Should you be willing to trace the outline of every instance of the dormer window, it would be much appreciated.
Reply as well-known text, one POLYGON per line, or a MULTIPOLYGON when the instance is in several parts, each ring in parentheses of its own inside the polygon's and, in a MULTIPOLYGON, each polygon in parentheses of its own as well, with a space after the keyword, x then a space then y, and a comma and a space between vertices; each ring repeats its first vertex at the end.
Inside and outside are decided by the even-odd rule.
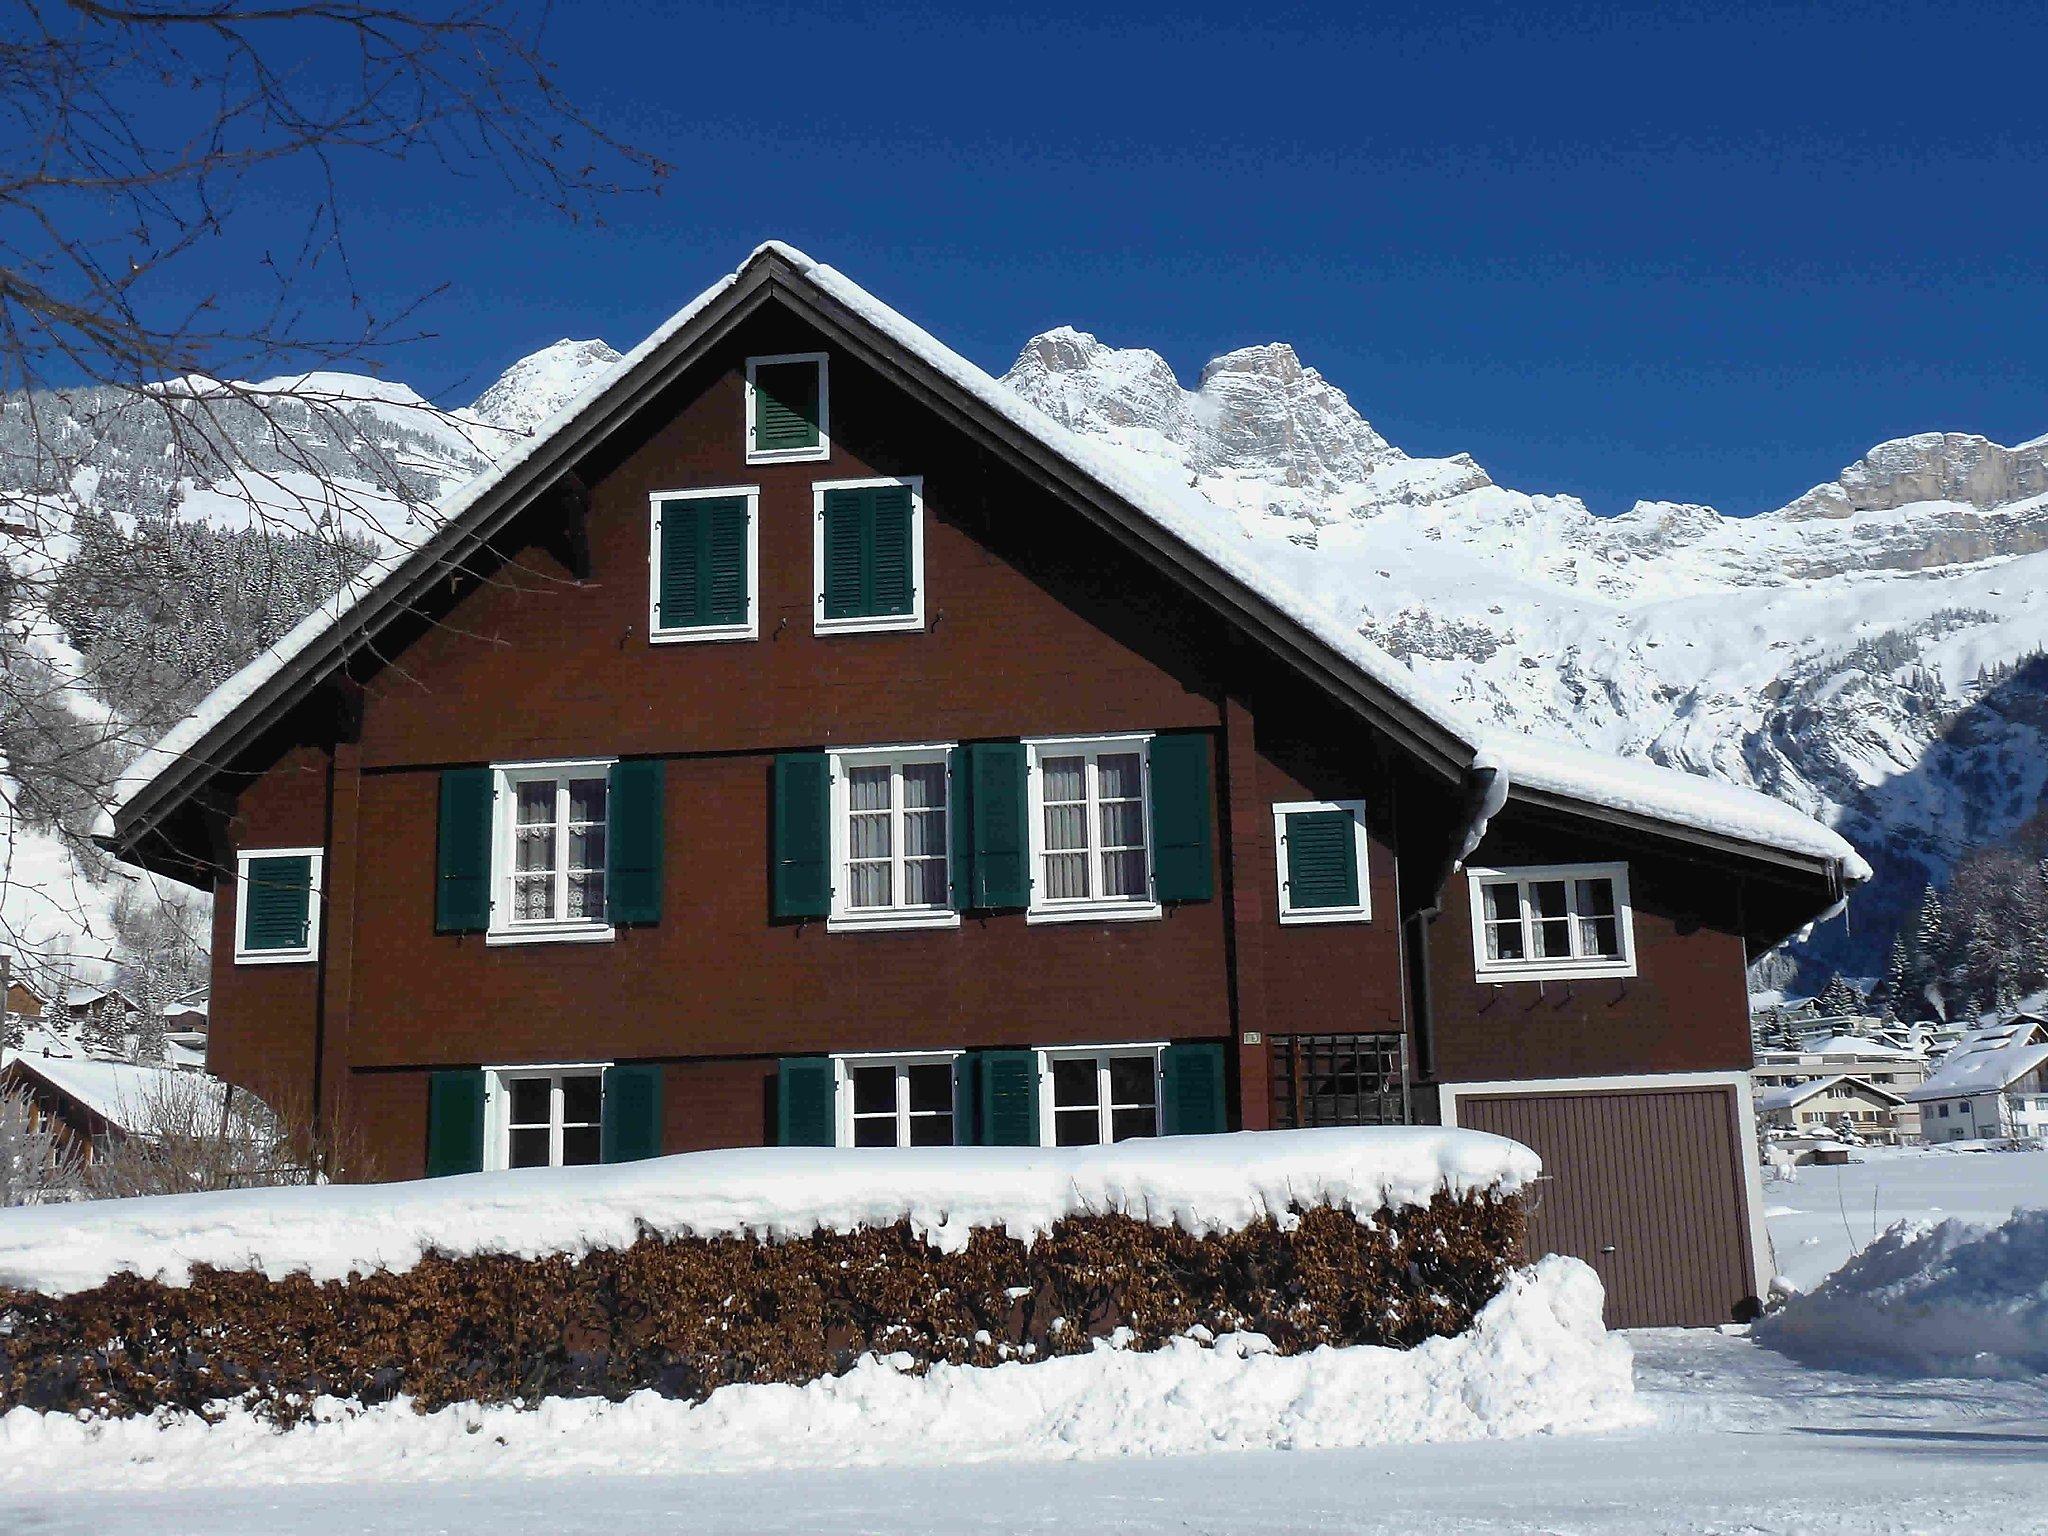
POLYGON ((821 353, 757 356, 746 361, 746 458, 748 463, 821 461, 830 455, 828 355, 821 353))

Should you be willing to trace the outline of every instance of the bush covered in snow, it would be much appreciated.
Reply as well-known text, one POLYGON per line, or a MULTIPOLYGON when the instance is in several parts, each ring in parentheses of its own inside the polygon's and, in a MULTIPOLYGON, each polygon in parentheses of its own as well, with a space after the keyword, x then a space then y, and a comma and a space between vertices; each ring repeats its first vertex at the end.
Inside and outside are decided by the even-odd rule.
POLYGON ((1809 1295, 1797 1295, 1755 1325, 1756 1340, 1809 1364, 1915 1375, 2010 1376, 2048 1372, 2048 1210, 2018 1210, 2001 1226, 1988 1228, 1961 1221, 1896 1223, 1809 1295))
POLYGON ((697 1399, 726 1384, 811 1381, 880 1354, 922 1369, 934 1363, 989 1365, 1073 1354, 1108 1336, 1148 1350, 1177 1337, 1257 1332, 1285 1354, 1327 1345, 1409 1346, 1467 1330, 1519 1258, 1525 1221, 1515 1193, 1539 1166, 1525 1147, 1474 1131, 1404 1128, 1176 1138, 1085 1149, 753 1150, 695 1154, 614 1167, 487 1174, 393 1186, 232 1192, 7 1213, 0 1229, 1 1404, 119 1414, 243 1401, 289 1417, 317 1396, 423 1404, 654 1392, 697 1399))

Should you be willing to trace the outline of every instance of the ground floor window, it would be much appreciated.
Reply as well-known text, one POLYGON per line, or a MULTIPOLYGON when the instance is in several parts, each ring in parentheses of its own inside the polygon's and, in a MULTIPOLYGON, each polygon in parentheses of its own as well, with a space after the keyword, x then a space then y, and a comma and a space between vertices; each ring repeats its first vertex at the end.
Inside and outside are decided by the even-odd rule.
POLYGON ((1045 1051, 1041 1079, 1041 1111, 1043 1140, 1049 1144, 1065 1146, 1104 1144, 1160 1134, 1159 1081, 1159 1046, 1130 1048, 1045 1051))
POLYGON ((514 1168, 596 1165, 601 1159, 603 1066, 497 1070, 487 1075, 487 1167, 514 1168))
POLYGON ((912 1056, 839 1058, 838 1144, 857 1147, 949 1146, 955 1144, 955 1056, 950 1053, 912 1056))

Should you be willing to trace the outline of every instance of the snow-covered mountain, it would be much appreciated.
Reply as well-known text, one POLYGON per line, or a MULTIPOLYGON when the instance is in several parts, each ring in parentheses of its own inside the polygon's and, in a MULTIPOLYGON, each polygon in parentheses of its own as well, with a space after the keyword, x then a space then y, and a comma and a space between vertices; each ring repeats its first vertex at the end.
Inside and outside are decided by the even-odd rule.
POLYGON ((1814 935, 1813 954, 1867 973, 1878 970, 1899 909, 1967 847, 2002 836, 2043 805, 2048 783, 2048 664, 2030 663, 2048 644, 2048 437, 2009 448, 1966 434, 1926 434, 1887 443, 1776 511, 1737 519, 1700 505, 1642 501, 1620 517, 1595 517, 1578 499, 1499 487, 1471 457, 1411 458, 1375 431, 1338 390, 1282 343, 1243 349, 1213 360, 1188 390, 1161 357, 1062 327, 1027 343, 1005 382, 1070 427, 1169 465, 1233 519, 1252 552, 1282 576, 1354 616, 1360 629, 1478 717, 1756 785, 1836 824, 1870 856, 1880 875, 1842 923, 1814 935))

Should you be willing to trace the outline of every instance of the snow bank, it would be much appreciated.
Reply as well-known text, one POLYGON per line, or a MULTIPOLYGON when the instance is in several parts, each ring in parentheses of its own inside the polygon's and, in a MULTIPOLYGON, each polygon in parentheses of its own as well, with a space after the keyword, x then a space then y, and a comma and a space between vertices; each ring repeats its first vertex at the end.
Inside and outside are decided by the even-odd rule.
POLYGON ((1377 1127, 1144 1139, 1098 1148, 739 1149, 688 1154, 617 1166, 496 1172, 386 1185, 252 1190, 0 1210, 0 1285, 62 1296, 126 1271, 183 1285, 194 1264, 341 1279, 352 1271, 407 1270, 427 1251, 534 1256, 630 1245, 645 1231, 667 1236, 787 1238, 909 1221, 918 1235, 945 1252, 963 1249, 973 1228, 995 1228, 1028 1242, 1065 1215, 1121 1214, 1198 1233, 1236 1229, 1298 1206, 1327 1205, 1367 1218, 1383 1208, 1426 1204, 1436 1193, 1516 1192, 1541 1171, 1536 1155, 1517 1143, 1482 1132, 1426 1127, 1377 1127))
POLYGON ((1759 1342, 1808 1363, 1909 1375, 2016 1376, 2048 1372, 2048 1209, 2017 1210, 2002 1226, 1987 1228, 1957 1220, 1897 1223, 1811 1294, 1794 1296, 1782 1309, 1759 1320, 1753 1332, 1759 1342))
POLYGON ((1258 1335, 1227 1335, 1211 1349, 1188 1339, 1146 1354, 1110 1349, 1030 1365, 939 1366, 920 1378, 870 1356, 847 1375, 798 1386, 730 1386, 693 1405, 642 1392, 624 1401, 549 1399, 537 1409, 455 1407, 420 1416, 402 1401, 367 1410, 324 1401, 314 1422, 282 1434, 242 1410, 211 1427, 191 1414, 95 1423, 18 1408, 0 1418, 0 1487, 143 1487, 221 1483, 287 1485, 364 1479, 419 1481, 604 1473, 724 1473, 804 1466, 872 1466, 1171 1455, 1254 1449, 1315 1449, 1605 1430, 1639 1423, 1629 1345, 1601 1328, 1602 1286, 1579 1261, 1554 1256, 1514 1275, 1468 1333, 1401 1351, 1365 1346, 1278 1357, 1258 1335))

